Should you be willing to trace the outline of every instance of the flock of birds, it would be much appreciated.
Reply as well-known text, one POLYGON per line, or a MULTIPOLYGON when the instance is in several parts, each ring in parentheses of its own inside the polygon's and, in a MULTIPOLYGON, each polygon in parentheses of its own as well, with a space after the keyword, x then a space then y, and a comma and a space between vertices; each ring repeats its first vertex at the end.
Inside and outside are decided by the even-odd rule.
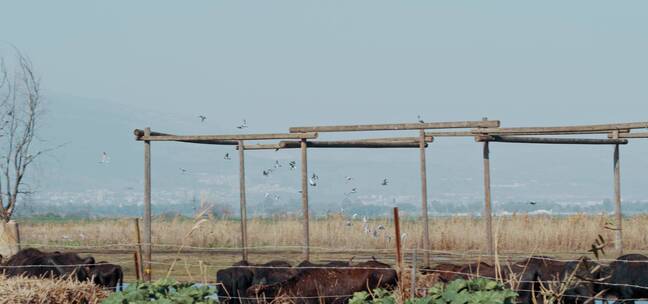
MULTIPOLYGON (((268 177, 276 170, 283 167, 277 159, 272 167, 262 170, 262 176, 268 177)), ((318 183, 319 177, 315 172, 308 180, 309 186, 316 187, 318 183)), ((110 164, 110 158, 106 151, 103 151, 99 163, 105 165, 110 164)), ((248 127, 246 119, 242 119, 241 123, 235 127, 238 129, 244 129, 248 127)), ((296 161, 288 161, 289 170, 292 171, 296 169, 296 161)), ((358 193, 358 189, 354 187, 350 191, 345 193, 347 196, 358 193)), ((197 117, 203 124, 208 117, 204 115, 198 115, 197 117)), ((387 186, 389 183, 388 178, 384 178, 381 183, 381 186, 387 186)), ((266 198, 272 196, 276 200, 280 199, 278 195, 266 193, 266 198)), ((230 153, 225 153, 224 160, 232 160, 230 153)), ((425 123, 420 114, 416 116, 419 123, 425 123)), ((351 182, 354 179, 350 176, 344 176, 347 183, 351 182)), ((187 169, 180 167, 179 169, 182 174, 185 174, 189 172, 187 169)), ((533 205, 538 204, 534 200, 527 203, 533 205)))
MULTIPOLYGON (((370 227, 370 225, 367 217, 363 215, 362 220, 362 228, 364 234, 370 236, 375 239, 379 239, 382 233, 383 237, 388 243, 392 241, 392 236, 386 229, 384 225, 380 224, 370 227)), ((346 227, 352 227, 355 220, 359 217, 357 213, 351 216, 351 218, 346 221, 346 227)), ((407 239, 407 233, 402 233, 400 237, 402 242, 407 239)))

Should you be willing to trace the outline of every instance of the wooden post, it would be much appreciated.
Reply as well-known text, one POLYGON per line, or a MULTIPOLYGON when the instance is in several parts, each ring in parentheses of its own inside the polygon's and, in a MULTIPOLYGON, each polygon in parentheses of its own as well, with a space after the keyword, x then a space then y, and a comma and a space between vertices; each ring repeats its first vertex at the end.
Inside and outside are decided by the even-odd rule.
POLYGON ((22 249, 21 245, 20 228, 19 228, 20 226, 18 222, 15 222, 15 233, 17 246, 17 250, 19 251, 22 249))
MULTIPOLYGON (((152 275, 151 265, 152 257, 152 239, 151 232, 152 234, 151 224, 152 220, 151 207, 151 168, 150 141, 144 141, 144 266, 144 280, 150 282, 152 275)), ((145 128, 145 136, 150 136, 150 128, 145 128)))
POLYGON ((140 282, 141 277, 140 272, 141 274, 141 267, 140 260, 141 256, 136 250, 134 253, 133 251, 134 263, 135 271, 136 281, 140 282))
MULTIPOLYGON (((402 250, 401 237, 399 217, 399 212, 398 207, 393 207, 394 224, 395 230, 396 248, 396 252, 397 272, 398 280, 401 281, 403 277, 402 276, 403 265, 402 264, 402 250)), ((399 284, 400 294, 403 295, 403 284, 399 284)))
POLYGON ((413 300, 416 296, 416 288, 417 284, 416 280, 417 266, 417 245, 415 245, 414 248, 412 255, 412 259, 411 280, 411 286, 410 299, 412 299, 413 300))
POLYGON ((303 231, 304 235, 303 254, 303 261, 309 261, 309 215, 308 192, 308 187, 309 185, 308 181, 307 158, 307 143, 306 139, 301 139, 301 178, 302 198, 303 220, 303 231))
POLYGON ((420 130, 419 148, 420 152, 420 165, 421 187, 421 199, 422 209, 421 214, 423 226, 423 240, 424 260, 424 264, 426 267, 430 265, 430 255, 429 232, 428 200, 427 191, 427 182, 426 159, 426 151, 425 132, 424 130, 420 130))
POLYGON ((241 232, 242 260, 247 261, 248 257, 247 232, 247 222, 246 199, 245 177, 244 154, 244 140, 238 141, 239 163, 240 201, 241 232))
POLYGON ((485 205, 483 217, 484 217, 486 227, 487 250, 487 254, 492 257, 494 257, 494 247, 493 236, 492 221, 491 198, 491 190, 490 173, 489 150, 489 142, 485 141, 483 144, 483 169, 484 183, 485 205))
POLYGON ((136 265, 135 263, 136 269, 136 276, 138 281, 143 277, 142 268, 142 254, 141 237, 139 221, 139 218, 134 218, 135 238, 137 244, 136 247, 136 253, 135 251, 136 257, 136 265))
POLYGON ((618 255, 622 255, 623 253, 622 223, 621 197, 620 182, 620 174, 619 151, 619 145, 615 145, 614 154, 614 181, 615 203, 616 228, 615 235, 615 250, 618 251, 618 255))

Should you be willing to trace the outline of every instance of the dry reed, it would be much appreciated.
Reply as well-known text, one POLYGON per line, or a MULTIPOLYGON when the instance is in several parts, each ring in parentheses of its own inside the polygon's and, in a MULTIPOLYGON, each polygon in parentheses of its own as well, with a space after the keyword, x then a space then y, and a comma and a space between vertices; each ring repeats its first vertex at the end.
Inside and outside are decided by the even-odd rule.
MULTIPOLYGON (((577 215, 562 217, 520 215, 496 218, 497 243, 500 252, 581 252, 590 248, 593 239, 600 233, 608 240, 613 240, 613 231, 604 228, 610 217, 603 215, 577 215)), ((112 244, 130 244, 134 243, 132 222, 125 219, 115 220, 60 222, 21 222, 21 234, 23 243, 56 245, 89 246, 112 244)), ((351 226, 347 226, 347 219, 340 216, 332 216, 325 219, 311 220, 311 247, 318 249, 392 249, 394 244, 392 223, 389 218, 369 220, 369 228, 378 230, 375 237, 372 232, 364 234, 362 220, 353 221, 351 226), (377 229, 382 224, 385 230, 377 229)), ((186 231, 190 231, 195 223, 192 219, 175 218, 170 220, 155 220, 153 224, 153 243, 158 244, 182 245, 192 247, 235 248, 240 246, 240 222, 235 220, 219 219, 212 218, 203 223, 201 229, 194 232, 190 240, 186 239, 186 231)), ((430 218, 430 242, 433 250, 446 251, 481 251, 484 247, 484 224, 481 219, 473 217, 450 217, 446 218, 430 218)), ((250 219, 248 225, 249 247, 265 247, 300 246, 302 242, 302 226, 299 218, 279 217, 271 219, 250 219)), ((624 219, 624 247, 629 251, 639 251, 648 249, 648 236, 644 228, 648 223, 648 216, 632 216, 624 219)), ((414 244, 421 244, 422 228, 419 221, 401 219, 401 229, 406 235, 403 244, 403 248, 413 248, 414 244)))
POLYGON ((89 282, 81 282, 65 279, 45 279, 18 277, 7 278, 0 275, 0 303, 27 304, 62 304, 66 303, 77 304, 85 303, 90 304, 99 303, 108 296, 108 292, 97 286, 89 282))

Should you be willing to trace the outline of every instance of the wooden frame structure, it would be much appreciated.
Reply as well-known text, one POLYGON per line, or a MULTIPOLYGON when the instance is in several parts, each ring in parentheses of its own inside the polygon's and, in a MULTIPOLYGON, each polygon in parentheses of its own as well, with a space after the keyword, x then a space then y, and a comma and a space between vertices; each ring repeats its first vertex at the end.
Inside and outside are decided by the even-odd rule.
POLYGON ((239 168, 241 223, 241 236, 242 258, 246 261, 248 257, 247 234, 247 220, 245 178, 245 150, 256 150, 300 149, 301 159, 301 188, 304 238, 303 251, 304 260, 309 260, 309 225, 307 148, 416 148, 420 149, 421 205, 421 216, 423 228, 423 244, 425 255, 425 265, 429 267, 430 257, 427 175, 425 148, 437 137, 474 137, 476 142, 482 142, 484 194, 484 213, 486 229, 486 246, 488 255, 494 255, 496 250, 493 239, 491 197, 490 166, 490 142, 541 144, 614 145, 613 161, 614 167, 615 210, 616 220, 615 248, 622 253, 622 224, 619 153, 619 145, 628 144, 628 139, 641 138, 648 138, 648 132, 631 133, 631 130, 648 128, 648 122, 547 127, 501 128, 498 120, 483 119, 476 121, 386 124, 342 125, 294 127, 289 129, 289 133, 215 135, 176 135, 151 131, 150 128, 134 130, 135 140, 144 142, 144 240, 143 253, 144 279, 151 279, 151 141, 172 141, 189 143, 236 146, 239 157, 239 168), (406 131, 415 129, 419 134, 415 137, 398 137, 327 141, 318 141, 318 132, 359 132, 382 131, 406 131), (556 136, 571 135, 595 135, 606 134, 608 138, 580 138, 546 137, 548 135, 556 136), (277 143, 265 144, 245 144, 251 140, 281 140, 277 143), (467 131, 451 131, 442 129, 471 129, 467 131), (436 129, 441 131, 425 132, 429 129, 436 129))

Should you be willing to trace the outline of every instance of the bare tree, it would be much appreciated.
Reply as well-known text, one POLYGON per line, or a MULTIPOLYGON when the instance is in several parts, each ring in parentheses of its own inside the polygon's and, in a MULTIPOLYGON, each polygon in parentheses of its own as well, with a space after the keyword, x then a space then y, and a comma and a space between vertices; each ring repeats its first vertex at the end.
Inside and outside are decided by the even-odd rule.
POLYGON ((32 63, 29 59, 16 49, 16 56, 12 64, 8 65, 5 58, 0 57, 0 220, 7 222, 11 219, 16 207, 16 203, 22 196, 28 192, 25 182, 25 177, 29 167, 35 160, 48 150, 33 151, 33 145, 36 135, 39 119, 42 113, 42 99, 40 87, 40 80, 35 74, 32 63))

